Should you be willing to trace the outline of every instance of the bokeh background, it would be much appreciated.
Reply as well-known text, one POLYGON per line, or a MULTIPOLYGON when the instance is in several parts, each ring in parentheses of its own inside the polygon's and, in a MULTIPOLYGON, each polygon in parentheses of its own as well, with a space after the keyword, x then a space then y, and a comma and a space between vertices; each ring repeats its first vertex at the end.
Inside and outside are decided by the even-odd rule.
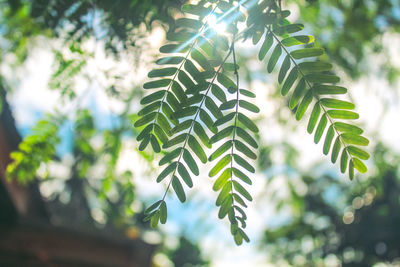
MULTIPOLYGON (((259 48, 248 41, 237 44, 240 75, 245 78, 245 86, 257 94, 256 103, 262 110, 258 117, 260 150, 250 191, 255 198, 248 210, 248 232, 251 242, 237 247, 231 238, 227 222, 218 220, 215 205, 216 193, 211 191, 212 181, 205 172, 195 179, 195 189, 189 191, 189 200, 182 205, 173 194, 167 197, 169 213, 168 223, 154 230, 143 222, 143 209, 163 194, 165 185, 155 183, 160 156, 147 151, 140 152, 135 139, 138 133, 133 127, 144 91, 141 87, 159 54, 158 49, 165 41, 166 33, 180 13, 181 0, 52 1, 48 0, 1 0, 0 5, 0 88, 2 96, 2 155, 18 148, 19 136, 26 139, 32 149, 23 155, 27 167, 11 181, 5 178, 5 159, 1 162, 0 235, 6 236, 15 229, 41 229, 42 237, 67 242, 68 237, 60 236, 59 229, 70 231, 76 241, 81 240, 81 255, 95 243, 107 245, 111 236, 116 243, 113 248, 130 243, 145 259, 139 266, 400 266, 400 97, 399 92, 400 56, 400 0, 333 0, 283 1, 283 6, 291 11, 290 20, 304 23, 306 32, 315 36, 318 44, 324 47, 343 83, 349 90, 349 98, 355 102, 360 116, 359 124, 371 142, 369 148, 368 173, 350 181, 322 153, 322 145, 315 145, 305 130, 306 121, 296 122, 288 106, 288 100, 280 96, 275 73, 268 75, 264 64, 256 59, 259 48), (86 243, 88 234, 95 241, 86 243)), ((0 246, 0 259, 12 266, 14 257, 47 265, 56 259, 61 266, 68 266, 68 255, 24 249, 27 232, 21 236, 4 239, 0 246)), ((114 260, 111 250, 104 249, 104 257, 114 260)), ((126 255, 137 255, 129 250, 126 255)))

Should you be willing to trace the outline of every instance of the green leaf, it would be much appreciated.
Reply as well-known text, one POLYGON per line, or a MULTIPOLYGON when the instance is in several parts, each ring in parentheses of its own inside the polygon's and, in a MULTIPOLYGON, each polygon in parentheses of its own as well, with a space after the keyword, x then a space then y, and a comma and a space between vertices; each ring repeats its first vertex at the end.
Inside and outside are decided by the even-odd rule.
MULTIPOLYGON (((162 106, 162 108, 163 114, 165 114, 172 123, 172 124, 176 125, 179 124, 179 121, 173 117, 173 114, 174 112, 169 105, 169 104, 164 103, 162 106)), ((158 113, 161 114, 162 114, 162 113, 158 113)))
POLYGON ((236 130, 237 135, 243 139, 243 141, 244 141, 254 148, 258 149, 258 145, 254 138, 243 129, 239 127, 237 127, 236 130))
POLYGON ((168 136, 170 136, 169 134, 172 128, 167 119, 162 113, 159 113, 157 117, 157 121, 160 126, 168 136))
POLYGON ((327 118, 326 114, 323 114, 317 127, 314 138, 314 142, 317 144, 320 140, 325 129, 327 124, 327 118))
POLYGON ((247 109, 247 110, 255 113, 259 113, 260 111, 260 109, 255 105, 247 101, 243 100, 239 100, 239 106, 245 109, 247 109))
POLYGON ((170 92, 167 92, 167 95, 166 99, 168 103, 172 108, 175 112, 176 114, 176 112, 181 110, 182 106, 178 101, 174 95, 170 92))
POLYGON ((178 78, 181 83, 182 83, 185 88, 189 89, 194 87, 195 85, 191 78, 182 70, 180 72, 179 70, 178 78))
POLYGON ((181 63, 184 59, 184 57, 177 56, 174 56, 170 57, 166 57, 158 59, 156 62, 157 65, 176 65, 181 63))
POLYGON ((158 208, 163 201, 161 200, 158 201, 154 203, 145 210, 144 213, 146 215, 150 214, 150 213, 158 208))
POLYGON ((166 90, 160 90, 153 93, 142 98, 140 102, 141 105, 145 105, 153 102, 162 98, 163 98, 164 94, 165 94, 166 90))
POLYGON ((331 70, 333 66, 330 63, 326 62, 316 61, 312 61, 314 62, 302 62, 298 64, 299 67, 301 71, 306 72, 322 72, 331 70))
POLYGON ((294 33, 300 31, 304 29, 304 25, 300 24, 291 24, 283 26, 278 29, 277 28, 277 32, 279 32, 279 35, 283 35, 285 33, 294 33))
POLYGON ((346 151, 346 150, 345 148, 342 152, 340 164, 340 169, 342 173, 345 173, 347 168, 348 159, 348 155, 346 151))
POLYGON ((220 131, 216 134, 210 138, 210 142, 211 144, 215 143, 220 140, 221 140, 226 137, 233 133, 233 129, 234 131, 234 126, 228 126, 228 127, 220 131))
POLYGON ((163 145, 163 148, 166 149, 181 143, 181 142, 185 141, 186 137, 187 137, 187 133, 183 133, 181 134, 177 136, 176 136, 168 141, 168 142, 163 145))
POLYGON ((315 93, 319 95, 336 94, 343 94, 347 93, 347 89, 343 87, 334 85, 333 85, 317 84, 319 85, 314 85, 313 89, 315 93))
POLYGON ((177 163, 178 162, 174 162, 172 163, 165 168, 159 175, 156 180, 157 182, 158 183, 162 181, 167 175, 171 173, 176 169, 177 163))
POLYGON ((243 230, 242 229, 238 229, 238 231, 242 237, 246 242, 249 242, 250 240, 243 230))
POLYGON ((184 4, 181 8, 182 12, 183 12, 198 16, 203 17, 209 14, 211 10, 208 8, 202 7, 204 6, 189 4, 184 4))
POLYGON ((335 121, 334 126, 338 131, 343 132, 348 132, 354 134, 359 135, 363 133, 363 130, 360 128, 354 125, 349 124, 341 122, 336 122, 335 121))
POLYGON ((267 33, 264 41, 259 52, 259 53, 258 57, 261 62, 265 57, 268 51, 271 47, 273 43, 273 38, 272 33, 267 33))
POLYGON ((365 173, 367 172, 367 168, 363 162, 357 158, 353 158, 351 161, 354 165, 355 168, 361 173, 365 173))
POLYGON ((196 139, 191 134, 188 139, 188 145, 201 161, 201 162, 206 163, 207 161, 207 157, 203 149, 196 139))
POLYGON ((336 162, 341 148, 341 144, 340 137, 338 136, 335 141, 332 151, 331 158, 331 162, 334 163, 336 162))
POLYGON ((300 49, 293 51, 290 53, 293 58, 296 59, 301 59, 305 58, 321 56, 324 52, 324 50, 320 48, 303 48, 305 49, 300 49))
MULTIPOLYGON (((200 77, 201 76, 200 72, 194 64, 188 58, 185 62, 184 67, 185 69, 193 78, 195 80, 198 82, 205 82, 203 81, 205 80, 200 77)), ((192 88, 186 88, 189 89, 185 92, 190 92, 193 88, 193 92, 195 87, 192 88)), ((201 90, 197 90, 195 91, 199 91, 201 90)))
POLYGON ((227 141, 212 153, 209 158, 209 161, 212 161, 217 158, 224 153, 229 150, 232 146, 232 141, 230 140, 228 141, 227 141))
POLYGON ((146 115, 145 115, 135 122, 134 127, 140 127, 146 124, 155 119, 155 118, 157 114, 157 112, 154 112, 150 113, 146 115))
POLYGON ((217 119, 223 116, 222 112, 220 111, 218 107, 215 103, 210 97, 206 97, 205 104, 205 105, 210 112, 211 112, 213 116, 217 119))
POLYGON ((299 121, 304 115, 311 102, 312 102, 313 96, 312 90, 308 90, 301 102, 296 111, 296 120, 298 120, 299 121))
POLYGON ((161 47, 160 47, 159 51, 162 53, 180 53, 185 52, 187 51, 189 47, 181 44, 167 44, 161 47))
POLYGON ((142 115, 148 114, 159 109, 161 105, 162 102, 161 101, 157 101, 155 102, 154 102, 146 106, 138 112, 139 117, 140 116, 144 116, 142 115))
POLYGON ((293 110, 297 105, 300 100, 301 96, 303 95, 306 88, 306 83, 304 78, 302 78, 298 83, 291 97, 289 104, 290 109, 292 109, 293 110))
POLYGON ((232 93, 236 92, 237 86, 229 77, 222 73, 219 73, 217 77, 218 82, 226 88, 227 88, 230 93, 232 93))
POLYGON ((215 176, 219 172, 227 165, 231 162, 232 159, 230 154, 227 154, 210 170, 209 175, 211 177, 215 176))
POLYGON ((319 102, 315 103, 314 107, 311 113, 307 129, 307 131, 310 135, 312 133, 314 129, 320 115, 321 109, 319 102))
POLYGON ((348 145, 347 150, 350 154, 363 160, 368 160, 370 156, 367 152, 357 147, 353 146, 349 146, 348 145))
POLYGON ((143 86, 144 89, 149 89, 165 87, 169 85, 171 81, 171 79, 160 79, 162 80, 158 80, 145 83, 143 86))
POLYGON ((245 174, 243 172, 236 168, 233 168, 232 170, 235 176, 242 180, 244 182, 250 185, 252 184, 252 182, 250 178, 245 174))
POLYGON ((194 124, 194 128, 193 126, 194 131, 200 139, 205 146, 209 148, 211 148, 211 144, 209 142, 209 138, 206 133, 205 131, 199 122, 195 121, 194 124))
POLYGON ((181 163, 179 163, 178 166, 178 172, 182 178, 183 180, 189 188, 192 188, 193 186, 193 182, 190 176, 190 175, 186 169, 186 167, 181 163))
POLYGON ((196 38, 195 34, 192 32, 185 30, 182 30, 178 31, 169 31, 167 34, 167 40, 172 41, 180 42, 184 42, 193 38, 196 38))
POLYGON ((241 152, 248 157, 252 159, 256 159, 257 157, 258 156, 245 145, 245 144, 238 140, 235 140, 234 143, 235 143, 235 147, 237 150, 241 152))
POLYGON ((236 67, 235 64, 226 62, 223 65, 223 69, 226 71, 230 71, 234 72, 236 68, 237 70, 241 67, 240 66, 236 64, 236 67))
POLYGON ((255 45, 260 41, 262 36, 264 32, 264 30, 265 29, 261 28, 259 29, 253 33, 252 37, 252 41, 253 45, 255 45))
POLYGON ((235 205, 234 208, 241 214, 243 219, 246 220, 247 218, 246 214, 245 213, 241 207, 235 205))
POLYGON ((233 203, 233 198, 230 194, 222 203, 221 207, 218 214, 219 219, 223 219, 227 214, 229 210, 230 210, 233 203))
POLYGON ((255 98, 256 96, 255 94, 248 90, 242 89, 239 90, 239 91, 241 95, 243 95, 251 98, 255 98))
POLYGON ((214 96, 221 102, 223 103, 227 101, 226 95, 225 93, 218 85, 214 84, 213 84, 211 88, 211 91, 214 96))
POLYGON ((234 240, 236 244, 236 245, 240 246, 243 242, 243 240, 242 236, 238 233, 234 235, 234 240))
POLYGON ((174 175, 172 179, 172 187, 174 190, 178 198, 182 203, 186 201, 186 196, 183 188, 181 183, 178 178, 174 175))
POLYGON ((145 137, 151 132, 153 128, 153 124, 148 124, 140 133, 137 137, 136 140, 139 141, 140 141, 145 137))
POLYGON ((199 170, 197 164, 193 158, 188 150, 184 149, 183 156, 183 158, 186 163, 193 174, 197 176, 199 175, 199 170))
POLYGON ((360 116, 356 113, 351 111, 343 110, 328 110, 327 113, 329 117, 336 119, 358 119, 359 117, 360 116))
POLYGON ((175 74, 178 69, 175 67, 167 67, 169 68, 156 69, 149 72, 148 75, 149 78, 162 77, 171 76, 175 74))
POLYGON ((354 164, 352 160, 350 160, 349 167, 349 176, 350 180, 353 180, 354 178, 354 164))
POLYGON ((287 55, 284 60, 282 64, 281 68, 279 72, 278 78, 278 82, 281 84, 283 81, 287 73, 290 68, 291 64, 290 60, 290 56, 288 55, 287 55))
POLYGON ((158 224, 160 217, 160 212, 158 211, 156 211, 153 216, 152 216, 150 221, 150 225, 152 228, 156 228, 158 225, 158 224))
POLYGON ((148 135, 144 137, 142 142, 140 143, 139 148, 140 151, 143 151, 147 146, 150 141, 151 138, 150 135, 148 135))
POLYGON ((165 202, 166 201, 162 201, 160 207, 160 222, 163 224, 165 224, 167 220, 167 206, 165 202))
POLYGON ((213 190, 216 191, 220 190, 225 184, 231 176, 231 170, 232 169, 228 168, 223 171, 223 172, 215 182, 213 186, 213 190))
POLYGON ((242 198, 242 197, 235 193, 232 194, 232 195, 235 201, 244 207, 248 207, 247 206, 243 199, 242 198))
POLYGON ((168 138, 164 131, 163 130, 158 124, 154 124, 154 132, 157 137, 161 142, 163 144, 167 142, 168 142, 168 138))
POLYGON ((276 45, 272 53, 267 66, 267 70, 270 74, 272 72, 275 66, 278 61, 278 60, 281 55, 282 51, 282 49, 280 45, 276 45))
POLYGON ((245 188, 236 181, 234 179, 233 184, 233 185, 235 189, 236 190, 244 197, 248 200, 251 201, 252 201, 252 197, 251 196, 245 188))
POLYGON ((191 106, 195 104, 197 104, 199 103, 203 100, 204 96, 203 94, 199 94, 188 98, 186 102, 186 105, 191 106))
POLYGON ((243 114, 242 113, 238 113, 238 120, 250 130, 256 133, 259 131, 257 126, 256 125, 253 121, 243 114))
POLYGON ((172 91, 181 103, 183 103, 185 102, 187 97, 184 91, 178 82, 174 81, 173 82, 171 88, 172 91))
POLYGON ((247 170, 252 173, 256 172, 255 171, 254 167, 251 166, 248 162, 238 155, 237 154, 233 154, 233 155, 235 162, 247 170))
POLYGON ((191 56, 204 70, 211 70, 213 69, 209 63, 208 59, 199 51, 195 49, 192 49, 191 56))
POLYGON ((174 113, 173 116, 176 119, 178 119, 195 115, 198 110, 198 107, 196 106, 191 106, 184 108, 180 110, 179 111, 174 113))
POLYGON ((343 109, 354 109, 355 107, 355 105, 353 103, 346 101, 336 99, 326 98, 322 98, 320 101, 320 103, 324 106, 328 108, 343 109))
POLYGON ((340 78, 337 76, 328 74, 312 73, 311 74, 307 74, 305 78, 310 82, 313 83, 336 83, 340 81, 340 78))
POLYGON ((335 131, 333 125, 331 125, 328 130, 326 136, 323 148, 323 152, 326 156, 328 154, 331 146, 335 131))
POLYGON ((349 133, 344 133, 340 135, 343 141, 349 144, 364 146, 366 146, 369 144, 369 140, 367 138, 357 135, 349 133))
POLYGON ((214 126, 219 126, 225 124, 225 123, 230 121, 234 118, 236 113, 234 112, 232 112, 222 117, 215 121, 214 126))
POLYGON ((231 109, 235 107, 237 103, 237 100, 235 99, 233 99, 231 100, 221 104, 219 108, 221 110, 227 110, 231 109))
POLYGON ((281 91, 281 93, 284 97, 288 93, 296 80, 298 76, 298 72, 297 67, 294 67, 289 74, 283 85, 281 91))
POLYGON ((174 159, 179 156, 182 150, 182 148, 180 147, 178 148, 177 148, 172 151, 167 153, 159 162, 159 166, 161 166, 167 163, 168 163, 174 159))
MULTIPOLYGON (((154 152, 159 153, 161 152, 161 148, 156 137, 156 136, 151 134, 150 137, 150 142, 152 147, 154 151, 154 152)), ((160 139, 162 143, 163 143, 169 140, 168 139, 165 135, 163 131, 159 127, 157 124, 154 124, 154 129, 156 134, 160 135, 161 137, 160 139), (162 141, 161 139, 162 137, 162 141), (157 127, 159 128, 156 128, 157 127)))
POLYGON ((175 134, 183 131, 191 127, 191 126, 193 122, 193 120, 191 119, 184 121, 176 126, 170 131, 174 134, 175 134))
MULTIPOLYGON (((210 43, 209 39, 199 36, 198 39, 197 46, 209 57, 215 60, 217 59, 216 57, 217 55, 217 47, 210 43)), ((218 55, 218 59, 221 59, 222 58, 218 55)))
POLYGON ((283 45, 289 47, 297 45, 313 43, 314 41, 314 37, 309 35, 300 35, 298 36, 294 36, 286 38, 281 41, 283 45))
POLYGON ((218 131, 217 127, 214 126, 214 122, 211 118, 205 111, 201 109, 199 115, 202 122, 204 122, 204 123, 211 132, 215 134, 215 133, 219 132, 218 131))
MULTIPOLYGON (((200 29, 202 25, 201 21, 197 20, 198 19, 183 18, 179 18, 175 21, 175 25, 178 27, 190 28, 191 29, 196 30, 200 29)), ((175 63, 178 64, 180 63, 175 63)))
POLYGON ((231 181, 228 180, 223 187, 218 196, 216 201, 216 205, 219 206, 221 205, 224 200, 229 194, 231 190, 231 185, 232 187, 231 181))

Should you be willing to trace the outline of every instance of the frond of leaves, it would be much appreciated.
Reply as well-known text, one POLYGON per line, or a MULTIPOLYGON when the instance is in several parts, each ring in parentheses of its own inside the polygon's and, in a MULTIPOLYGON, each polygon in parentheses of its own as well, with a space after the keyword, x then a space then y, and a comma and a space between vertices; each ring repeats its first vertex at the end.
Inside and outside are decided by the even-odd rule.
POLYGON ((289 105, 294 112, 297 120, 301 119, 312 103, 313 107, 309 120, 307 131, 314 134, 314 143, 319 143, 326 130, 323 152, 326 155, 331 152, 331 162, 336 162, 340 153, 340 168, 343 173, 348 169, 351 180, 354 176, 354 168, 363 174, 367 170, 362 160, 369 159, 369 154, 360 147, 368 145, 368 140, 362 136, 362 129, 352 124, 352 120, 357 119, 353 103, 337 99, 331 95, 344 95, 348 89, 335 84, 341 80, 331 72, 332 67, 330 63, 318 60, 324 53, 323 49, 313 46, 314 37, 307 35, 296 35, 304 27, 300 24, 292 24, 285 18, 290 15, 290 11, 281 11, 275 1, 260 1, 248 6, 247 28, 239 34, 236 26, 238 21, 245 21, 245 17, 237 7, 243 8, 240 3, 234 7, 233 1, 200 1, 197 5, 187 4, 182 6, 182 11, 186 16, 176 20, 175 27, 168 32, 167 38, 170 42, 160 48, 160 52, 166 55, 155 62, 160 67, 149 72, 148 77, 153 79, 143 85, 144 89, 153 90, 140 101, 144 106, 139 112, 139 117, 134 126, 142 128, 136 139, 140 142, 139 150, 144 150, 149 144, 154 152, 158 153, 164 150, 159 165, 166 166, 157 177, 157 183, 167 179, 167 188, 163 197, 148 208, 145 212, 152 227, 167 221, 167 208, 165 197, 171 185, 181 203, 186 200, 184 185, 190 188, 193 186, 192 174, 199 175, 198 159, 203 163, 217 161, 209 173, 209 177, 216 177, 212 190, 219 192, 216 203, 219 208, 218 218, 228 217, 235 242, 239 245, 249 239, 244 231, 247 217, 244 210, 252 197, 245 187, 253 183, 247 174, 256 172, 250 161, 257 158, 256 150, 258 146, 253 135, 258 132, 258 127, 248 114, 259 112, 259 108, 250 102, 256 96, 246 89, 239 89, 239 76, 236 62, 234 44, 240 38, 251 38, 254 44, 263 41, 258 55, 260 60, 267 58, 267 69, 270 73, 279 66, 278 82, 282 84, 281 92, 284 97, 292 90, 289 105), (230 38, 219 35, 207 25, 207 18, 211 15, 221 18, 228 17, 230 38), (218 146, 208 158, 204 147, 211 148, 217 142, 218 146), (234 62, 227 62, 232 57, 234 62))
MULTIPOLYGON (((157 182, 161 182, 170 175, 167 192, 171 185, 181 202, 186 201, 186 195, 182 183, 190 188, 194 185, 189 171, 195 175, 199 175, 199 169, 192 152, 203 163, 207 163, 207 157, 201 144, 209 148, 209 138, 207 134, 207 127, 210 131, 217 132, 213 125, 215 118, 221 116, 217 106, 210 96, 212 84, 219 72, 224 61, 219 55, 228 49, 213 42, 211 34, 206 35, 204 17, 208 14, 216 11, 199 4, 200 5, 183 5, 182 11, 196 16, 197 19, 183 18, 176 20, 176 27, 167 34, 167 39, 172 42, 160 48, 160 52, 167 55, 155 62, 163 68, 150 71, 148 76, 154 80, 144 84, 144 89, 157 89, 156 91, 146 96, 141 100, 141 104, 147 105, 138 113, 142 117, 135 123, 136 127, 145 126, 136 139, 141 142, 139 149, 143 150, 150 143, 154 152, 160 152, 162 147, 169 150, 160 161, 160 166, 167 165, 157 178, 157 182), (212 83, 206 80, 212 78, 212 83)), ((162 199, 147 209, 147 219, 151 221, 152 226, 166 222, 167 212, 164 196, 162 199)))
POLYGON ((324 49, 313 46, 314 36, 296 34, 305 28, 300 24, 291 24, 285 17, 289 16, 290 11, 268 11, 258 15, 264 18, 264 26, 263 33, 265 37, 259 52, 259 59, 263 60, 268 52, 272 51, 267 61, 267 72, 272 72, 274 68, 279 67, 278 81, 281 85, 281 95, 286 96, 292 89, 289 106, 294 112, 297 120, 302 118, 309 107, 313 105, 307 128, 308 133, 314 133, 314 142, 319 143, 323 136, 326 129, 325 139, 323 147, 323 154, 328 155, 331 151, 331 161, 335 164, 340 154, 340 169, 343 174, 347 169, 351 180, 354 176, 354 168, 363 174, 368 170, 362 160, 369 159, 369 154, 359 146, 368 146, 369 140, 362 136, 363 130, 351 123, 360 116, 354 111, 355 105, 350 102, 337 99, 331 96, 346 94, 347 88, 336 85, 341 79, 332 73, 332 67, 330 63, 318 60, 318 57, 324 55, 324 49), (280 58, 284 59, 278 67, 280 58))
POLYGON ((36 177, 36 173, 39 168, 41 163, 49 162, 55 154, 55 147, 61 141, 57 133, 61 122, 55 117, 49 116, 49 117, 38 122, 32 130, 32 133, 26 137, 24 139, 19 145, 19 149, 10 153, 10 157, 14 161, 7 166, 6 174, 8 179, 17 179, 20 183, 26 184, 31 181, 36 177))
POLYGON ((255 97, 253 93, 244 89, 239 89, 239 77, 235 68, 234 73, 237 77, 237 81, 235 87, 225 88, 228 92, 235 94, 235 98, 221 104, 219 108, 225 115, 214 122, 217 127, 222 126, 216 134, 210 138, 210 142, 215 143, 223 140, 223 143, 209 156, 209 161, 219 160, 210 171, 208 176, 213 177, 219 175, 215 181, 213 187, 213 191, 219 191, 216 204, 219 208, 218 218, 222 219, 227 216, 231 224, 231 232, 234 237, 236 244, 240 245, 244 239, 247 243, 249 239, 245 232, 247 215, 243 209, 247 207, 246 201, 252 201, 252 197, 244 186, 253 184, 251 180, 245 172, 254 173, 256 169, 251 165, 246 158, 254 160, 258 157, 252 150, 258 147, 257 143, 250 133, 258 133, 258 128, 251 119, 247 117, 242 111, 258 113, 260 108, 242 98, 255 97), (225 141, 228 137, 230 139, 225 141))

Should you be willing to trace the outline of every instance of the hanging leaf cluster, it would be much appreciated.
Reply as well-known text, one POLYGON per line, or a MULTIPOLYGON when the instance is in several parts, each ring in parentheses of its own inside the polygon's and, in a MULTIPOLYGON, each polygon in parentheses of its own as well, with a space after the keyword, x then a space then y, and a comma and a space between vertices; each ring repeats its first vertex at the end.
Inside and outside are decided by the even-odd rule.
POLYGON ((264 62, 269 73, 278 70, 278 82, 283 96, 290 94, 289 106, 293 111, 297 120, 301 120, 307 110, 312 108, 308 123, 307 131, 314 134, 314 142, 319 143, 325 133, 323 151, 325 155, 331 153, 331 160, 334 164, 340 156, 340 168, 342 172, 348 171, 351 180, 354 176, 354 168, 363 174, 367 169, 362 160, 369 159, 369 154, 359 146, 368 146, 368 140, 360 134, 364 131, 351 122, 358 117, 353 103, 332 97, 345 94, 347 89, 336 84, 340 79, 332 73, 332 64, 318 59, 324 54, 324 49, 314 46, 314 36, 298 34, 303 29, 303 25, 290 23, 287 19, 291 12, 281 9, 279 4, 274 1, 200 1, 196 4, 186 4, 182 6, 183 17, 177 19, 174 26, 167 34, 168 43, 160 48, 161 57, 155 62, 159 67, 147 73, 150 80, 142 86, 148 93, 140 100, 143 107, 138 113, 139 117, 134 126, 141 128, 138 137, 140 151, 150 146, 155 153, 164 153, 158 165, 164 167, 156 179, 158 183, 166 180, 167 187, 164 196, 146 210, 146 218, 153 227, 167 222, 167 208, 165 197, 171 186, 181 203, 186 200, 185 188, 192 188, 194 184, 193 176, 199 176, 199 163, 212 162, 213 166, 209 173, 214 180, 213 190, 219 193, 215 202, 219 209, 218 218, 228 217, 235 242, 239 244, 250 241, 245 232, 247 218, 245 210, 252 197, 247 188, 253 183, 250 177, 255 171, 253 162, 257 157, 258 144, 253 136, 259 132, 253 115, 261 110, 251 102, 255 95, 251 91, 240 88, 239 69, 236 59, 235 43, 239 40, 252 39, 253 45, 262 42, 258 57, 264 62), (227 24, 226 32, 221 34, 216 31, 219 22, 227 24), (245 26, 243 31, 238 32, 238 23, 245 26))

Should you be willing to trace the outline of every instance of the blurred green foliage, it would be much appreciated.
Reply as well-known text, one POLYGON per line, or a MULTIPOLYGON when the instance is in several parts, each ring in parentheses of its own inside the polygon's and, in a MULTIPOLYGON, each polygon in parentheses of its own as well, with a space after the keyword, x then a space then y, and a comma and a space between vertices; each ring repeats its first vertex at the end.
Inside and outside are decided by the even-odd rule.
POLYGON ((373 162, 376 169, 374 174, 370 177, 360 179, 354 186, 344 183, 335 173, 325 172, 321 174, 299 174, 299 180, 293 179, 287 179, 288 195, 276 204, 281 215, 285 217, 284 223, 276 227, 266 230, 262 247, 271 252, 273 262, 295 266, 372 266, 377 263, 390 262, 398 262, 400 255, 400 227, 400 178, 399 174, 400 156, 382 145, 378 145, 373 154, 373 162))
POLYGON ((310 0, 304 1, 290 0, 287 2, 297 4, 301 19, 311 27, 311 31, 326 50, 332 62, 334 62, 342 68, 353 78, 357 78, 371 71, 371 67, 368 62, 368 58, 381 54, 385 57, 379 60, 379 65, 378 70, 382 76, 392 83, 396 81, 400 72, 399 67, 393 64, 389 53, 385 48, 382 42, 385 34, 398 34, 400 31, 400 2, 395 0, 351 0, 347 1, 329 0, 310 0))
POLYGON ((58 128, 64 119, 49 115, 48 117, 38 122, 32 129, 32 133, 21 142, 17 151, 13 151, 10 156, 13 161, 7 168, 7 175, 9 179, 16 179, 21 183, 26 184, 31 181, 36 177, 36 173, 40 166, 52 160, 56 149, 56 145, 60 142, 60 138, 58 135, 58 128))

